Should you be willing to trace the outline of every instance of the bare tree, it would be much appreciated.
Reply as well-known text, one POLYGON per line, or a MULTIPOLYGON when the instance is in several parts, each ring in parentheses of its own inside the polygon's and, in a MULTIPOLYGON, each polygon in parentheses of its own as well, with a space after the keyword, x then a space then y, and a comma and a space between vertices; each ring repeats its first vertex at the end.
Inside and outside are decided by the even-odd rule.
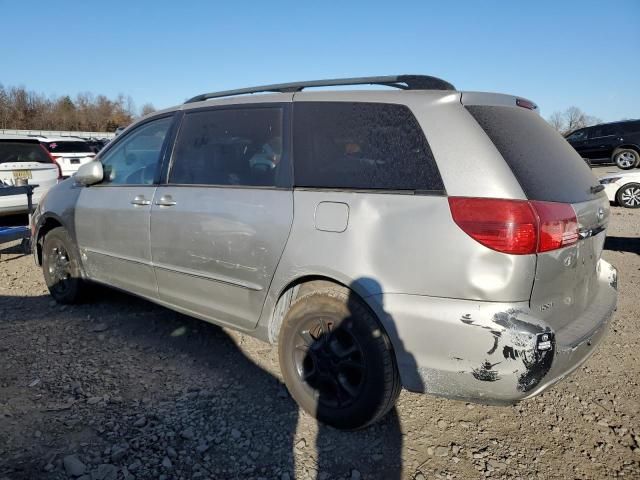
POLYGON ((145 103, 141 108, 141 116, 145 116, 156 111, 155 107, 150 103, 145 103))
POLYGON ((556 111, 549 117, 548 121, 554 129, 555 129, 559 132, 563 133, 566 129, 565 124, 565 120, 564 116, 560 111, 556 111))
POLYGON ((585 114, 582 110, 572 105, 563 112, 556 111, 549 117, 548 122, 559 132, 564 135, 578 129, 597 124, 602 122, 602 119, 585 114))

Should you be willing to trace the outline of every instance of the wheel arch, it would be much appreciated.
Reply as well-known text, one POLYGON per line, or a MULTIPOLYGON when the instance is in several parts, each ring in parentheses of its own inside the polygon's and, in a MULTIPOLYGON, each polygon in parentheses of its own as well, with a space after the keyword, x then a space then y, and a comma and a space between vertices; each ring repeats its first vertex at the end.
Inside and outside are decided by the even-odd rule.
POLYGON ((333 276, 324 274, 304 274, 289 280, 283 287, 279 289, 272 308, 269 309, 267 328, 268 340, 270 344, 277 344, 278 335, 284 318, 293 300, 308 291, 315 290, 319 288, 327 288, 332 286, 343 288, 356 295, 367 307, 378 322, 384 331, 384 327, 373 306, 366 300, 370 296, 381 292, 376 292, 374 285, 379 286, 375 280, 364 278, 349 281, 345 279, 339 279, 333 276))
POLYGON ((62 227, 64 228, 64 225, 60 218, 52 214, 50 214, 40 220, 40 225, 36 232, 36 237, 32 247, 35 249, 35 256, 38 266, 42 266, 42 250, 44 237, 47 233, 55 228, 62 227))
POLYGON ((630 143, 626 143, 615 147, 611 155, 611 160, 614 161, 616 155, 622 150, 632 150, 636 152, 636 153, 640 155, 640 146, 635 144, 630 143))

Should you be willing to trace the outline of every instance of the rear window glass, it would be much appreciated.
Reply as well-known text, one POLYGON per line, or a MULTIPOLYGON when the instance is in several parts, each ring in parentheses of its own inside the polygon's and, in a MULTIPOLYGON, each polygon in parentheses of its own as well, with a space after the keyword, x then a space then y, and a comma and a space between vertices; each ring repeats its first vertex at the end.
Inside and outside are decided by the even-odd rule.
POLYGON ((90 146, 87 142, 75 141, 55 141, 45 143, 46 148, 52 153, 93 153, 90 146))
POLYGON ((576 203, 591 200, 595 195, 589 190, 597 183, 589 168, 570 144, 538 115, 523 108, 498 106, 466 106, 468 110, 487 134, 511 169, 527 197, 533 200, 551 201, 569 203, 576 203))
POLYGON ((22 163, 30 162, 45 163, 51 163, 52 161, 38 143, 3 142, 0 142, 0 163, 11 163, 15 162, 22 163))
POLYGON ((406 190, 443 192, 443 184, 428 143, 416 119, 406 106, 389 104, 334 102, 301 102, 294 105, 294 173, 296 186, 326 188, 406 190))

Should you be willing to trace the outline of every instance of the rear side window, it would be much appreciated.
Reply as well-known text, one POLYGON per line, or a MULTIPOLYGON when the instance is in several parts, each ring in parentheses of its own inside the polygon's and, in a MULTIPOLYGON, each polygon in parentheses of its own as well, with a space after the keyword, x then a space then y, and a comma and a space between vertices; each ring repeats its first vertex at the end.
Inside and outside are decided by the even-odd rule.
POLYGON ((283 138, 282 134, 283 112, 279 107, 237 108, 225 110, 209 110, 186 113, 181 125, 173 157, 173 163, 169 177, 169 182, 175 184, 212 185, 229 186, 276 186, 279 170, 286 167, 281 161, 283 153, 283 138))
POLYGON ((589 168, 570 144, 538 115, 523 108, 499 106, 466 106, 468 110, 490 138, 512 171, 527 197, 532 200, 537 200, 570 203, 576 203, 590 200, 595 196, 590 189, 597 183, 589 168))
POLYGON ((620 125, 605 125, 596 126, 592 128, 592 132, 590 136, 592 138, 596 138, 615 135, 615 134, 619 133, 620 129, 620 125))
POLYGON ((627 134, 632 133, 640 133, 640 121, 633 121, 635 122, 630 122, 623 124, 622 128, 622 132, 627 134))
POLYGON ((391 104, 333 102, 299 102, 294 105, 294 165, 295 185, 302 187, 387 190, 406 190, 443 193, 444 187, 430 148, 420 126, 407 106, 391 104))
POLYGON ((26 163, 30 162, 45 163, 52 163, 52 161, 40 145, 39 143, 4 142, 0 142, 0 163, 26 163))
POLYGON ((90 146, 87 142, 75 141, 55 141, 53 142, 49 142, 44 144, 48 150, 52 153, 93 153, 90 146))

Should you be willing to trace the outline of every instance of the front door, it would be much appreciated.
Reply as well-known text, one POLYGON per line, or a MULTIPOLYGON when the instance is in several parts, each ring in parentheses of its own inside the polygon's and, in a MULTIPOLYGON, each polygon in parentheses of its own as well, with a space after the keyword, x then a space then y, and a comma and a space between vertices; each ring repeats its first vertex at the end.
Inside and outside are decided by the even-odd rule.
POLYGON ((199 317, 247 329, 255 327, 278 262, 285 246, 293 219, 293 198, 289 180, 287 156, 283 154, 283 128, 286 107, 270 104, 237 108, 199 110, 185 113, 176 142, 168 178, 168 185, 158 186, 151 212, 151 252, 157 279, 160 299, 199 317))
POLYGON ((75 224, 77 240, 86 274, 92 279, 141 295, 153 298, 157 297, 157 287, 151 262, 149 235, 150 212, 161 158, 166 147, 166 139, 173 117, 167 116, 144 123, 118 140, 100 159, 103 165, 104 178, 101 183, 83 188, 78 200, 75 213, 75 224))
POLYGON ((617 134, 615 126, 605 124, 590 128, 589 137, 586 143, 584 157, 591 159, 606 159, 610 158, 614 149, 618 142, 619 134, 617 134))

